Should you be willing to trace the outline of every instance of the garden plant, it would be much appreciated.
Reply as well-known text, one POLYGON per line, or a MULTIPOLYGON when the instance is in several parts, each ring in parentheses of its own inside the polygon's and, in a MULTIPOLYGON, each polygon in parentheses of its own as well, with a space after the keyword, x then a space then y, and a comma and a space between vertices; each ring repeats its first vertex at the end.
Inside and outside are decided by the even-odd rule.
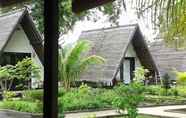
POLYGON ((89 66, 91 65, 98 64, 102 64, 105 62, 104 58, 101 57, 96 55, 82 56, 85 54, 89 51, 90 51, 91 47, 90 43, 87 41, 79 41, 72 47, 67 46, 60 50, 59 59, 59 80, 62 81, 63 85, 65 89, 65 90, 69 90, 71 85, 73 82, 78 80, 81 73, 86 71, 89 66))

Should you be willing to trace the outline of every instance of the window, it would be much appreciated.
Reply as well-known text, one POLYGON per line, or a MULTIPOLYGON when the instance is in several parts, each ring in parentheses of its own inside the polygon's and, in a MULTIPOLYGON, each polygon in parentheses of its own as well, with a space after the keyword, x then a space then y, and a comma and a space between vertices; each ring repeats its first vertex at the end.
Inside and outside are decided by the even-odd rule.
POLYGON ((10 52, 7 52, 3 53, 2 57, 3 57, 1 61, 1 65, 3 66, 8 64, 15 65, 17 62, 22 60, 27 57, 31 57, 31 53, 20 53, 10 52))

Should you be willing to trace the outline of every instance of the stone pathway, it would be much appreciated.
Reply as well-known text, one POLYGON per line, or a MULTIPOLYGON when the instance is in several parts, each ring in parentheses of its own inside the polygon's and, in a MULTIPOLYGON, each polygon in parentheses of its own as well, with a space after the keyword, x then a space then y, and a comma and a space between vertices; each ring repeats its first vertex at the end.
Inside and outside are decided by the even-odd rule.
POLYGON ((14 111, 8 110, 10 111, 7 110, 3 111, 2 109, 0 112, 0 118, 32 118, 31 115, 26 114, 28 113, 22 113, 14 111))
MULTIPOLYGON (((138 108, 140 114, 144 114, 148 115, 157 116, 169 118, 186 118, 186 114, 177 113, 169 112, 166 110, 181 109, 186 108, 186 105, 173 105, 171 106, 164 106, 154 107, 138 108)), ((118 113, 114 110, 105 110, 103 111, 87 112, 76 113, 72 113, 66 114, 66 117, 64 118, 87 118, 89 116, 96 116, 97 118, 101 118, 109 116, 117 116, 120 114, 118 113)))
POLYGON ((139 108, 139 113, 143 114, 152 115, 159 116, 163 116, 173 118, 186 118, 186 113, 184 114, 179 113, 175 113, 167 111, 168 110, 181 109, 185 108, 186 110, 186 105, 175 105, 171 106, 166 106, 152 107, 143 108, 139 108))

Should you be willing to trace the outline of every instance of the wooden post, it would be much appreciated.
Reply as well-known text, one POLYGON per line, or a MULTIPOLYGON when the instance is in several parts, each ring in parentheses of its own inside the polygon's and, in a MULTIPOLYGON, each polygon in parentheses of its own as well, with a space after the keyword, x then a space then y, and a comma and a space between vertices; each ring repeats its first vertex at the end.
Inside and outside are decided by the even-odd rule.
POLYGON ((57 102, 58 90, 58 39, 59 35, 58 28, 58 0, 45 0, 44 7, 44 21, 45 27, 44 31, 45 41, 44 47, 45 45, 44 52, 44 110, 44 114, 43 118, 57 118, 58 116, 58 106, 57 102))

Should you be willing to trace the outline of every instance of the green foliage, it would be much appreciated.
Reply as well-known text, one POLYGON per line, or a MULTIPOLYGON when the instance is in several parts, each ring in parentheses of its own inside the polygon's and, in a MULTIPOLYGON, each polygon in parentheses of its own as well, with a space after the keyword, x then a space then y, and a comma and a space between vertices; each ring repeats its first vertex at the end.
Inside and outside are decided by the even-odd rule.
POLYGON ((145 89, 145 94, 147 95, 151 95, 166 96, 179 96, 180 95, 179 92, 180 89, 176 88, 171 88, 166 91, 163 87, 162 89, 162 86, 156 85, 152 85, 150 86, 146 86, 145 89))
POLYGON ((43 101, 43 90, 28 90, 24 91, 23 95, 23 99, 29 101, 34 101, 32 102, 37 101, 43 101))
POLYGON ((16 71, 15 67, 11 65, 7 65, 7 66, 0 67, 0 85, 2 90, 10 90, 10 89, 12 85, 13 80, 17 77, 16 75, 16 71), (9 82, 11 83, 8 83, 9 82))
POLYGON ((37 113, 42 113, 42 107, 41 103, 34 102, 22 101, 4 101, 2 105, 1 104, 1 108, 6 109, 10 109, 24 112, 37 113))
POLYGON ((81 87, 77 90, 65 93, 65 95, 63 97, 59 98, 61 100, 58 102, 62 102, 64 105, 64 109, 65 111, 74 110, 91 109, 99 108, 103 108, 103 103, 101 103, 101 101, 96 99, 96 94, 95 94, 88 89, 90 88, 83 88, 81 87))
POLYGON ((16 73, 18 77, 18 79, 25 80, 30 80, 32 78, 36 78, 40 79, 40 71, 39 67, 35 64, 31 58, 27 58, 23 59, 24 60, 18 62, 15 66, 16 70, 16 73))
POLYGON ((185 42, 186 36, 186 28, 185 30, 186 24, 186 17, 185 13, 186 9, 186 1, 184 0, 150 0, 152 1, 146 0, 142 0, 144 1, 136 2, 135 6, 137 7, 138 12, 138 16, 144 17, 144 15, 149 14, 151 20, 155 27, 160 29, 160 34, 163 38, 167 44, 169 46, 179 48, 184 48, 186 44, 186 40, 185 42))
POLYGON ((146 86, 145 89, 145 94, 152 95, 160 95, 160 90, 161 92, 163 88, 160 87, 162 86, 156 85, 148 85, 150 86, 146 86))
POLYGON ((113 101, 116 97, 117 95, 114 90, 110 89, 98 89, 94 91, 98 91, 96 93, 97 97, 96 95, 97 99, 98 100, 100 100, 103 104, 104 102, 104 106, 107 107, 111 107, 113 101))
MULTIPOLYGON (((78 88, 72 88, 68 91, 65 91, 64 88, 60 88, 58 97, 59 113, 64 113, 64 111, 70 111, 94 109, 99 110, 97 109, 110 108, 115 108, 119 109, 118 105, 119 106, 123 107, 122 104, 124 104, 128 107, 129 111, 130 114, 135 113, 133 114, 134 116, 136 111, 135 107, 141 105, 145 105, 172 104, 177 103, 175 104, 185 103, 186 90, 183 86, 175 88, 172 88, 168 90, 168 95, 164 97, 164 94, 160 91, 165 90, 159 86, 145 86, 145 90, 143 90, 144 86, 139 85, 139 83, 135 84, 137 85, 129 85, 127 86, 122 84, 122 85, 113 89, 93 88, 90 87, 85 84, 78 88), (142 99, 144 99, 144 95, 139 93, 145 92, 145 100, 142 99), (132 106, 132 109, 129 109, 130 105, 132 106), (117 92, 119 88, 120 90, 121 91, 117 92), (156 91, 154 92, 150 92, 148 91, 156 91), (126 91, 128 92, 124 92, 123 89, 126 91), (177 93, 178 91, 178 95, 177 97, 177 93), (122 94, 119 93, 121 92, 122 94), (131 98, 129 99, 126 98, 131 98)), ((30 112, 37 112, 37 113, 42 111, 42 101, 43 91, 41 90, 28 90, 23 93, 23 98, 19 98, 19 100, 10 101, 12 100, 10 99, 11 100, 2 101, 2 106, 0 103, 0 108, 13 109, 15 110, 28 112, 29 108, 26 107, 31 107, 32 104, 34 109, 30 108, 30 112), (18 105, 18 108, 14 108, 17 107, 18 105)))
MULTIPOLYGON (((15 66, 11 65, 7 65, 2 67, 0 67, 0 85, 3 90, 10 90, 13 82, 14 80, 15 79, 23 81, 28 81, 28 80, 37 78, 38 80, 40 77, 40 71, 39 67, 35 64, 31 58, 27 58, 23 59, 24 60, 18 62, 15 66)), ((21 85, 16 85, 19 86, 21 85)))
MULTIPOLYGON (((111 108, 112 106, 112 102, 115 97, 115 94, 113 90, 109 89, 94 89, 90 87, 85 84, 82 84, 79 88, 75 89, 71 89, 70 91, 63 92, 65 91, 59 92, 63 94, 63 96, 59 96, 59 106, 63 106, 63 110, 67 111, 78 110, 96 109, 103 108, 111 108)), ((60 109, 62 110, 61 107, 60 109)))
POLYGON ((182 86, 186 85, 186 72, 176 72, 177 80, 177 84, 180 85, 184 85, 182 86))
POLYGON ((179 95, 178 89, 176 88, 171 88, 170 90, 172 94, 170 95, 177 96, 179 95))
POLYGON ((91 87, 87 86, 88 85, 83 83, 79 88, 79 93, 82 94, 86 94, 91 92, 91 87))
POLYGON ((65 93, 66 92, 64 88, 59 88, 58 91, 58 97, 62 97, 65 93))
POLYGON ((184 97, 176 96, 167 96, 153 95, 146 95, 145 98, 144 103, 147 105, 151 105, 149 106, 154 105, 163 105, 178 104, 182 104, 180 103, 184 104, 185 102, 185 98, 184 97))
POLYGON ((3 94, 3 100, 8 101, 12 101, 13 99, 14 96, 15 98, 16 93, 11 91, 4 91, 3 94))
POLYGON ((163 37, 168 45, 169 46, 174 47, 178 49, 183 48, 185 48, 186 44, 186 39, 185 41, 186 35, 186 28, 185 30, 186 24, 186 6, 186 2, 184 2, 181 0, 175 0, 175 2, 171 5, 169 7, 169 11, 167 12, 166 13, 169 14, 169 20, 167 20, 167 18, 163 16, 165 13, 164 14, 160 17, 161 21, 160 24, 161 22, 160 28, 163 33, 163 37))
POLYGON ((145 75, 149 72, 148 69, 144 69, 143 67, 139 67, 135 69, 134 74, 134 81, 137 82, 142 82, 146 79, 145 75))
POLYGON ((112 103, 113 103, 113 104, 117 109, 125 111, 126 110, 127 110, 128 116, 130 118, 136 118, 138 114, 137 113, 137 107, 139 104, 139 103, 143 101, 144 97, 143 93, 144 89, 144 86, 142 84, 138 83, 134 83, 136 82, 132 83, 128 85, 121 84, 115 88, 115 93, 116 91, 117 96, 112 103))
MULTIPOLYGON (((38 81, 41 77, 40 76, 40 72, 41 72, 39 67, 37 67, 39 66, 35 64, 31 58, 26 58, 18 62, 15 66, 17 79, 23 82, 24 82, 28 81, 32 79, 37 79, 38 81)), ((28 89, 32 86, 30 85, 25 86, 25 84, 20 83, 20 85, 15 86, 21 88, 26 89, 24 88, 28 89)))
POLYGON ((186 97, 186 86, 177 86, 176 88, 178 92, 178 95, 184 97, 186 97))
POLYGON ((59 118, 64 118, 65 117, 64 114, 64 103, 61 101, 63 101, 61 96, 60 98, 59 96, 58 101, 58 106, 59 118))
POLYGON ((86 71, 89 66, 92 65, 96 64, 100 64, 104 63, 104 59, 102 57, 94 55, 88 56, 83 56, 83 54, 87 53, 90 49, 90 43, 86 41, 79 41, 74 47, 70 48, 68 47, 64 47, 64 49, 60 50, 59 59, 59 80, 61 80, 63 81, 63 85, 66 90, 68 90, 70 87, 71 83, 78 79, 79 79, 80 74, 85 71, 86 71), (69 49, 66 49, 67 48, 69 49))
MULTIPOLYGON (((77 15, 72 12, 72 8, 71 3, 72 5, 72 0, 59 0, 59 28, 63 35, 64 34, 66 33, 70 30, 74 28, 73 27, 77 21, 82 21, 86 19, 89 20, 95 21, 99 19, 100 18, 96 15, 97 11, 101 12, 106 15, 109 19, 109 21, 113 24, 117 24, 118 19, 121 12, 120 6, 121 8, 121 2, 117 2, 111 3, 108 4, 95 9, 94 10, 86 11, 82 13, 77 15)), ((43 14, 44 9, 43 7, 44 5, 44 1, 40 0, 33 0, 32 2, 33 6, 32 10, 32 14, 40 31, 43 33, 44 29, 43 14)))
POLYGON ((126 109, 129 118, 136 118, 138 116, 137 109, 138 105, 142 102, 144 98, 144 94, 145 88, 143 84, 143 82, 145 79, 145 74, 148 73, 148 70, 147 70, 142 67, 141 68, 137 68, 134 72, 135 78, 134 76, 134 81, 128 85, 125 85, 122 83, 114 89, 115 93, 117 94, 115 98, 112 103, 117 109, 125 111, 126 109))

